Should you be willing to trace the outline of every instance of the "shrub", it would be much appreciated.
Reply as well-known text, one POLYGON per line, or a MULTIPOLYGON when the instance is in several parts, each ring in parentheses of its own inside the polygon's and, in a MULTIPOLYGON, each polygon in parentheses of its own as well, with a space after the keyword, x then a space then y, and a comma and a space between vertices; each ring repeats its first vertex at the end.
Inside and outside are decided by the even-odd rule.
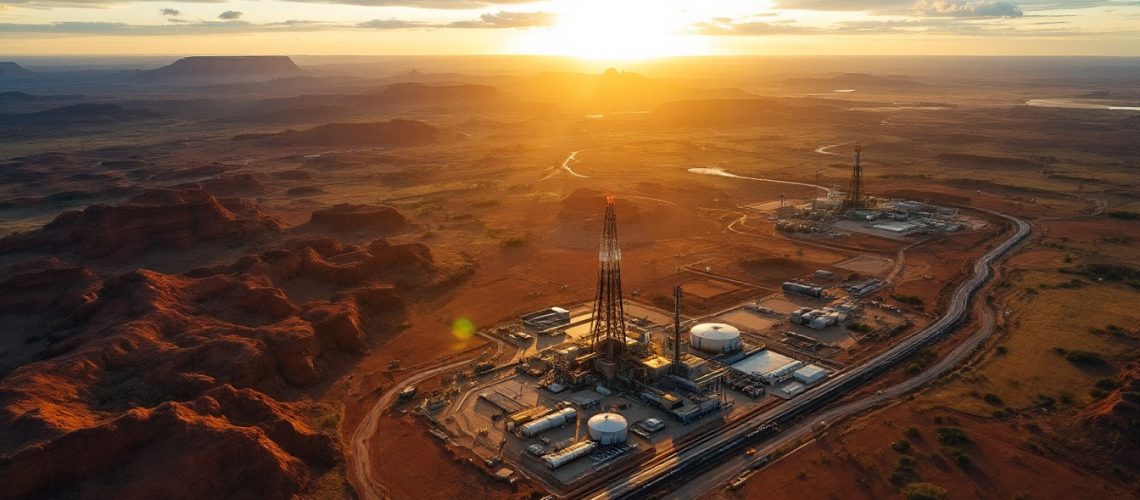
POLYGON ((999 355, 1004 355, 1008 353, 1008 347, 1007 347, 1003 345, 1000 345, 996 347, 996 353, 999 355))
POLYGON ((915 482, 907 485, 902 491, 903 497, 907 500, 943 500, 949 497, 949 492, 944 488, 935 484, 923 482, 915 482))
POLYGON ((1140 219, 1140 214, 1132 212, 1124 211, 1110 211, 1105 213, 1110 217, 1122 220, 1136 220, 1140 219))
POLYGON ((1059 395, 1060 402, 1066 405, 1070 405, 1075 402, 1074 395, 1070 392, 1066 391, 1062 391, 1059 395))
POLYGON ((1094 388, 1089 391, 1090 396, 1091 396, 1095 399, 1102 399, 1108 396, 1109 392, 1098 388, 1094 388))
POLYGON ((949 456, 959 467, 963 468, 969 465, 971 460, 968 454, 967 454, 957 447, 947 446, 942 448, 942 452, 949 456))
POLYGON ((904 433, 908 438, 913 439, 919 439, 921 436, 919 429, 913 426, 911 426, 906 429, 904 433))
POLYGON ((1072 350, 1064 353, 1065 359, 1074 364, 1091 365, 1101 365, 1105 363, 1104 359, 1098 354, 1093 352, 1080 350, 1072 350))
POLYGON ((892 293, 890 297, 900 303, 912 306, 922 306, 924 303, 923 299, 915 295, 911 295, 899 293, 892 293))
POLYGON ((847 329, 861 333, 868 333, 874 330, 872 327, 866 324, 857 322, 855 323, 851 323, 847 325, 847 329))
POLYGON ((945 445, 956 445, 969 442, 969 437, 965 430, 959 427, 947 426, 937 427, 936 432, 939 442, 945 445))
POLYGON ((891 448, 900 453, 905 453, 911 450, 911 446, 909 442, 905 440, 901 440, 891 443, 891 448))
POLYGON ((983 396, 983 400, 988 403, 995 406, 999 406, 1003 404, 1003 402, 1001 398, 995 394, 992 393, 988 393, 983 396))
POLYGON ((501 246, 505 248, 518 248, 527 245, 527 240, 522 237, 508 237, 501 241, 501 246))

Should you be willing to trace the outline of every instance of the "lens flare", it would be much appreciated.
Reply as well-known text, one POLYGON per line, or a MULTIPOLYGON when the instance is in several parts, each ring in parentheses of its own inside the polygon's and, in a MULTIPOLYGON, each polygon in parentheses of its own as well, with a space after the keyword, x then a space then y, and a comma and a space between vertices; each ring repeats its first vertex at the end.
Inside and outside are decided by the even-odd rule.
POLYGON ((469 340, 474 336, 476 328, 474 323, 468 318, 464 317, 460 317, 453 321, 451 328, 452 335, 457 339, 461 341, 465 341, 469 340))

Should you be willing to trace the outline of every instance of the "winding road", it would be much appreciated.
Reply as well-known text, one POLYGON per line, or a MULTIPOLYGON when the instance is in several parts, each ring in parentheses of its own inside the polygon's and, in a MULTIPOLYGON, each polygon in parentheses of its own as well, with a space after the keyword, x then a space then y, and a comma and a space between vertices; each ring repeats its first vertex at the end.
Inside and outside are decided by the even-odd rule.
POLYGON ((844 143, 822 146, 814 150, 814 152, 827 155, 842 156, 841 154, 829 151, 829 149, 851 144, 851 142, 844 142, 844 143))
MULTIPOLYGON (((421 372, 401 381, 385 392, 381 396, 354 430, 350 439, 350 452, 347 458, 349 465, 349 479, 360 497, 367 500, 380 500, 389 498, 387 489, 373 478, 370 453, 367 444, 375 436, 380 417, 404 388, 421 382, 439 374, 458 369, 471 363, 471 359, 466 358, 421 372)), ((491 338, 496 344, 496 355, 502 351, 502 342, 491 338)))
POLYGON ((577 159, 577 154, 581 152, 581 150, 573 151, 562 161, 560 165, 550 168, 550 173, 538 180, 540 182, 548 179, 564 171, 571 175, 581 178, 590 178, 588 176, 575 172, 571 166, 571 162, 575 163, 579 163, 582 161, 577 159))

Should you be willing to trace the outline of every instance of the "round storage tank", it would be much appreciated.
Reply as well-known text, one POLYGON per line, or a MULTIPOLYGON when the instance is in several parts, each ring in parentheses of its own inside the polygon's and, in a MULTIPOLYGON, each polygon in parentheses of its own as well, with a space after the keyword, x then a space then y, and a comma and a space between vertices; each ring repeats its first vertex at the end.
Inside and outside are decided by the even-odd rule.
POLYGON ((614 413, 600 413, 590 418, 588 422, 588 431, 590 438, 602 445, 609 445, 623 443, 627 440, 627 420, 622 415, 614 413))
POLYGON ((690 331, 690 345, 695 349, 711 353, 721 353, 739 350, 741 346, 741 335, 739 330, 731 325, 720 323, 704 323, 694 326, 690 331))

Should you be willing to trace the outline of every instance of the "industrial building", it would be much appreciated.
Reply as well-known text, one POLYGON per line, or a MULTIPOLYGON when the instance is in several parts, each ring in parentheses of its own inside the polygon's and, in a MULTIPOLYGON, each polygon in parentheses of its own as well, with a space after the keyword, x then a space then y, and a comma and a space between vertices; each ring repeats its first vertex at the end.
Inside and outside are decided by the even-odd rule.
POLYGON ((520 318, 525 327, 541 332, 563 327, 569 325, 571 321, 570 312, 564 308, 558 307, 553 307, 546 309, 534 312, 524 315, 520 318))
POLYGON ((802 307, 790 313, 789 320, 794 324, 806 326, 818 330, 831 326, 837 325, 840 318, 840 313, 832 308, 814 309, 806 307, 802 307))
POLYGON ((804 366, 803 362, 766 349, 753 354, 731 365, 732 369, 757 377, 770 385, 791 378, 796 370, 804 366))
POLYGON ((875 291, 885 285, 885 282, 877 278, 873 278, 864 281, 852 282, 845 285, 844 289, 856 297, 862 297, 875 291))
POLYGON ((809 386, 817 382, 826 378, 831 372, 814 364, 808 364, 796 370, 793 374, 793 378, 806 386, 809 386))
POLYGON ((791 282, 785 282, 782 286, 783 292, 805 296, 818 299, 823 297, 823 287, 791 282))

